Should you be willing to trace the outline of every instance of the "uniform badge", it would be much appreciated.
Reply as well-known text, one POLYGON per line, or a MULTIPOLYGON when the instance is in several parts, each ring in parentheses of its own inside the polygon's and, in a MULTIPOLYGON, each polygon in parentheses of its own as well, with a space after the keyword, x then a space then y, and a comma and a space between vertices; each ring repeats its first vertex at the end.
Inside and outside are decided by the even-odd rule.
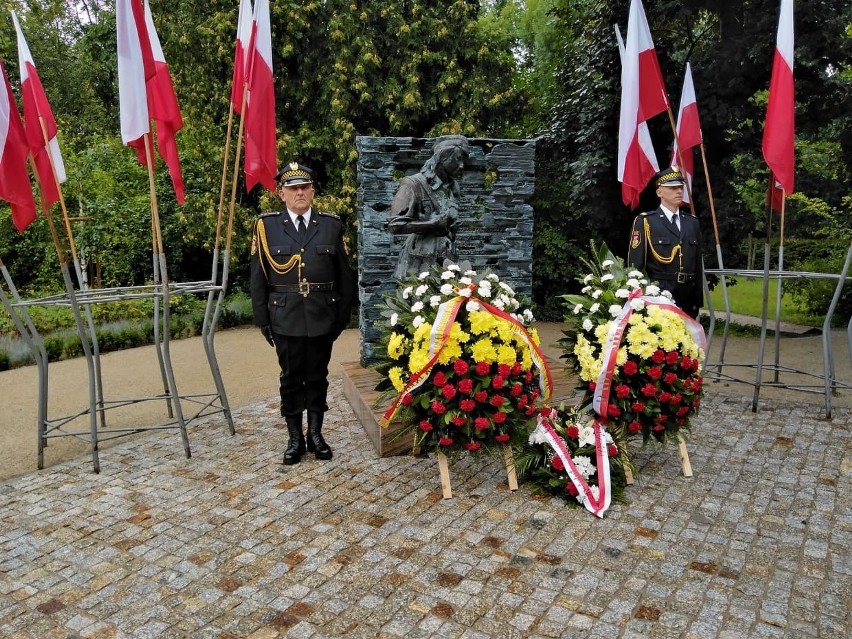
POLYGON ((641 239, 640 240, 640 235, 639 231, 634 230, 631 237, 631 248, 634 249, 639 247, 641 239))

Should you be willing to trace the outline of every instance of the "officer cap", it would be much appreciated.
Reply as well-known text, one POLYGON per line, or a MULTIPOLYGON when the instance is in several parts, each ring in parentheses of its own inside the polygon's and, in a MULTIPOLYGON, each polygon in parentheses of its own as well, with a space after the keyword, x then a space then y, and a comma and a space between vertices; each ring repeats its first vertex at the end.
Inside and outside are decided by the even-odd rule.
POLYGON ((313 184, 315 174, 313 170, 306 166, 295 162, 291 162, 281 168, 276 176, 276 180, 279 186, 286 187, 308 184, 313 184))
POLYGON ((654 183, 657 187, 662 186, 683 186, 685 182, 683 175, 677 166, 671 166, 659 171, 654 178, 654 183))

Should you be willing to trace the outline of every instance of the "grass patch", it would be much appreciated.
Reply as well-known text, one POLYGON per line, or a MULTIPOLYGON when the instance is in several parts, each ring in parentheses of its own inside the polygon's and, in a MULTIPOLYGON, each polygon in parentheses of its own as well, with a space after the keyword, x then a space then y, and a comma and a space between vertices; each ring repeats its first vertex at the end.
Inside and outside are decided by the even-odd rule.
MULTIPOLYGON (((758 317, 762 317, 763 299, 763 283, 762 279, 739 277, 726 279, 728 297, 731 313, 758 317)), ((825 318, 804 312, 782 288, 781 309, 781 321, 810 326, 821 327, 825 318)), ((767 319, 774 322, 776 315, 777 280, 769 280, 768 309, 767 319)), ((711 293, 711 298, 714 310, 718 314, 725 311, 724 296, 720 282, 711 293)))

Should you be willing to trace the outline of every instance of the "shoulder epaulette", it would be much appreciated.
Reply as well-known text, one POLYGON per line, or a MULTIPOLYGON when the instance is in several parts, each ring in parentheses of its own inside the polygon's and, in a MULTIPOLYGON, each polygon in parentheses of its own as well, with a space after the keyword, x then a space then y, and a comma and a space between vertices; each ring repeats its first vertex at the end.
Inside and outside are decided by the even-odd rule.
POLYGON ((691 217, 693 217, 697 219, 697 217, 693 212, 688 209, 686 209, 679 212, 683 215, 687 215, 691 217))
POLYGON ((654 213, 654 211, 646 211, 639 214, 640 217, 646 217, 654 213))
POLYGON ((318 214, 321 216, 328 217, 340 220, 340 218, 338 215, 330 213, 319 211, 318 210, 318 214))
POLYGON ((258 219, 266 217, 275 216, 279 216, 281 213, 281 211, 270 211, 272 212, 268 212, 262 213, 258 215, 258 219))

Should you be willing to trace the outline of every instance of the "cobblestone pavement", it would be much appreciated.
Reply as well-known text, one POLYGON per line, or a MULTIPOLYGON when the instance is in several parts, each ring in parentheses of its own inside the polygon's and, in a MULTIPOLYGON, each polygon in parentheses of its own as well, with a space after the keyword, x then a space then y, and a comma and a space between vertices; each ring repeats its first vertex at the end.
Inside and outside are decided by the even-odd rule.
POLYGON ((526 486, 508 492, 504 469, 497 460, 463 458, 450 465, 455 499, 442 501, 436 461, 406 457, 378 459, 336 385, 325 432, 336 453, 331 462, 306 461, 285 471, 281 463, 286 437, 272 399, 236 412, 238 435, 230 437, 221 417, 190 427, 193 458, 186 460, 175 431, 124 441, 101 453, 102 473, 94 475, 87 457, 0 483, 0 636, 10 638, 155 638, 396 637, 757 638, 848 639, 852 633, 852 485, 850 411, 842 408, 827 422, 816 404, 765 403, 753 414, 750 399, 709 392, 689 442, 694 478, 682 478, 676 449, 653 447, 638 453, 639 483, 627 491, 628 504, 614 505, 602 521, 553 499, 534 497, 526 486))

